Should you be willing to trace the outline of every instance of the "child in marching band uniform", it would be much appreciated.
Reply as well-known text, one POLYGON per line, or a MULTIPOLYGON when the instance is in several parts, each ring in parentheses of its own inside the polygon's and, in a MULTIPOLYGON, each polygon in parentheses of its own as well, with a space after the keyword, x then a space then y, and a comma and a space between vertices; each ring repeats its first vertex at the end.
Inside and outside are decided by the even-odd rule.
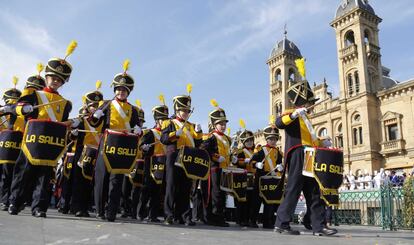
MULTIPOLYGON (((251 163, 256 169, 255 181, 255 185, 254 189, 259 193, 259 181, 260 177, 267 175, 276 175, 283 171, 282 160, 283 157, 280 151, 276 145, 279 138, 278 130, 274 124, 271 124, 263 130, 267 145, 258 147, 257 151, 251 158, 251 163)), ((263 198, 257 199, 259 201, 253 204, 252 217, 255 217, 251 220, 253 228, 258 215, 261 203, 263 203, 263 228, 268 229, 273 229, 274 227, 275 219, 274 214, 277 210, 278 205, 274 204, 267 204, 263 198)))
MULTIPOLYGON (((53 58, 49 60, 45 70, 46 78, 46 87, 41 91, 34 92, 21 97, 16 108, 17 115, 25 117, 25 120, 34 119, 47 119, 52 121, 63 122, 68 120, 72 106, 71 102, 65 99, 57 92, 59 88, 68 82, 72 71, 72 67, 65 59, 73 52, 77 45, 76 41, 72 41, 68 48, 64 59, 58 58, 53 58), (34 108, 35 105, 45 104, 53 102, 55 103, 48 106, 42 106, 38 108, 34 108)), ((54 174, 53 167, 46 163, 42 164, 33 165, 23 152, 21 151, 15 167, 15 176, 12 184, 9 210, 9 214, 16 215, 22 208, 25 200, 27 200, 27 195, 31 193, 31 186, 34 180, 36 183, 33 194, 32 209, 33 216, 38 217, 46 217, 46 212, 49 206, 50 194, 50 181, 54 174)), ((79 124, 79 120, 72 120, 71 124, 75 127, 79 124)))
POLYGON ((224 110, 220 108, 215 100, 211 100, 211 104, 217 108, 209 114, 210 123, 214 129, 209 135, 207 139, 203 142, 201 148, 206 150, 210 155, 211 162, 209 179, 205 181, 202 181, 202 191, 207 200, 204 200, 205 205, 204 210, 205 219, 209 225, 225 227, 230 226, 225 220, 224 212, 226 193, 220 189, 220 182, 222 169, 228 168, 232 163, 236 163, 238 159, 234 156, 231 156, 230 148, 231 144, 231 139, 229 136, 225 135, 226 127, 228 121, 224 110))

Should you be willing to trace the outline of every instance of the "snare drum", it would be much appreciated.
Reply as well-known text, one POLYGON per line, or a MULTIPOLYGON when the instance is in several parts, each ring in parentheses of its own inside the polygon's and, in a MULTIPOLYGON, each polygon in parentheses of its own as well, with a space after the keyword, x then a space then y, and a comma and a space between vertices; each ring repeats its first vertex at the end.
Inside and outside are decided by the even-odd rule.
POLYGON ((65 158, 64 157, 63 168, 63 174, 68 180, 70 177, 73 166, 75 153, 71 152, 67 152, 65 158))
POLYGON ((47 120, 32 119, 27 122, 22 143, 22 151, 32 165, 49 166, 55 167, 59 159, 61 158, 65 151, 67 140, 67 127, 64 123, 47 120))
POLYGON ((4 130, 0 132, 0 164, 15 164, 16 161, 20 153, 22 138, 23 140, 23 133, 19 131, 8 130, 4 130))
POLYGON ((247 188, 245 189, 249 190, 253 190, 254 188, 254 174, 249 172, 247 174, 247 188))
POLYGON ((138 159, 137 158, 136 163, 132 171, 130 172, 129 177, 130 182, 136 187, 139 187, 143 185, 144 181, 144 160, 142 159, 138 159))
POLYGON ((78 167, 79 165, 82 169, 82 174, 85 179, 92 180, 95 166, 95 163, 97 159, 98 154, 98 150, 96 146, 90 145, 85 145, 82 152, 81 156, 78 162, 78 167))
POLYGON ((247 175, 246 170, 238 168, 228 168, 226 169, 222 169, 220 181, 220 189, 227 192, 233 196, 239 201, 242 202, 246 201, 247 179, 247 175))
POLYGON ((266 204, 280 204, 283 196, 284 186, 284 177, 282 177, 275 175, 264 175, 266 176, 261 176, 259 179, 259 194, 263 199, 266 204))
POLYGON ((119 132, 107 129, 104 135, 102 152, 104 161, 107 171, 113 174, 129 174, 132 170, 138 156, 138 144, 139 138, 137 135, 129 133, 119 132))
POLYGON ((210 158, 208 152, 202 149, 192 147, 182 146, 179 152, 176 160, 175 165, 180 167, 184 170, 187 177, 191 179, 198 180, 198 179, 202 180, 206 180, 208 178, 210 169, 210 158))

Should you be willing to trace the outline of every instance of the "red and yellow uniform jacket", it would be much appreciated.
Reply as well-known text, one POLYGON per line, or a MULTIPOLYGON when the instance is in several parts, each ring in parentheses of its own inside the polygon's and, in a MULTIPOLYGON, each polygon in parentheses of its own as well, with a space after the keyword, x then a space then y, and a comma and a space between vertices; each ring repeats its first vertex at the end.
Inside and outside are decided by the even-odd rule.
POLYGON ((161 142, 165 145, 174 145, 176 150, 183 146, 194 147, 198 147, 201 143, 203 135, 202 132, 196 132, 194 124, 185 121, 177 118, 176 119, 166 120, 163 123, 161 129, 162 129, 161 142), (176 136, 176 131, 183 127, 184 125, 183 132, 180 136, 176 136))
POLYGON ((268 145, 264 145, 266 146, 262 146, 258 147, 257 152, 253 155, 251 159, 251 164, 252 162, 253 166, 258 162, 263 162, 264 166, 263 165, 263 170, 266 174, 267 173, 274 170, 275 169, 277 165, 282 163, 282 159, 283 157, 281 153, 277 147, 270 146, 268 145))
POLYGON ((250 161, 250 163, 246 163, 245 159, 249 159, 251 160, 255 152, 255 150, 256 149, 252 148, 243 147, 243 148, 238 150, 237 155, 238 160, 237 165, 240 168, 245 169, 250 173, 255 173, 256 171, 256 170, 252 165, 250 161))
POLYGON ((207 139, 203 142, 200 148, 205 149, 210 155, 211 160, 213 161, 212 166, 213 167, 227 168, 230 166, 231 162, 231 152, 230 154, 231 139, 230 137, 220 132, 214 131, 209 134, 209 135, 207 139), (224 161, 220 163, 218 161, 220 157, 220 156, 224 157, 224 161))

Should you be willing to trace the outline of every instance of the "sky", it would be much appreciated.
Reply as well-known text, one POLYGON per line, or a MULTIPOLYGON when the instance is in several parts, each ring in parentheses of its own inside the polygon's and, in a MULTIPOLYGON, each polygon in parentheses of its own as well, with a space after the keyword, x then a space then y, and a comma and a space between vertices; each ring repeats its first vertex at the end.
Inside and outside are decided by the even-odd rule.
MULTIPOLYGON (((20 81, 18 87, 22 89, 27 78, 36 72, 36 64, 40 62, 45 64, 50 57, 63 57, 67 46, 72 39, 78 41, 78 47, 68 60, 73 65, 73 72, 69 82, 62 87, 61 94, 74 104, 73 117, 80 107, 82 95, 95 89, 95 82, 100 79, 103 83, 102 91, 107 99, 113 98, 113 89, 109 86, 115 74, 122 72, 122 64, 125 59, 131 60, 129 74, 134 77, 135 85, 129 99, 132 104, 137 99, 141 100, 147 122, 145 126, 153 127, 151 108, 159 104, 158 95, 163 93, 172 113, 172 97, 186 93, 187 82, 193 84, 192 96, 194 111, 190 121, 201 124, 207 131, 208 113, 213 109, 209 101, 214 98, 226 112, 232 132, 239 129, 239 119, 244 119, 249 130, 263 129, 269 121, 269 71, 266 62, 274 45, 283 38, 283 30, 286 23, 288 38, 296 44, 307 61, 307 77, 311 84, 320 83, 326 78, 331 92, 337 95, 339 91, 336 43, 334 30, 329 24, 333 19, 341 0, 193 0, 155 1, 147 0, 125 1, 93 0, 71 1, 21 1, 0 1, 0 92, 12 86, 12 76, 18 76, 20 81)), ((414 46, 412 42, 414 35, 414 5, 411 0, 371 0, 370 4, 383 20, 379 27, 382 64, 391 69, 391 76, 400 82, 414 77, 414 46)))

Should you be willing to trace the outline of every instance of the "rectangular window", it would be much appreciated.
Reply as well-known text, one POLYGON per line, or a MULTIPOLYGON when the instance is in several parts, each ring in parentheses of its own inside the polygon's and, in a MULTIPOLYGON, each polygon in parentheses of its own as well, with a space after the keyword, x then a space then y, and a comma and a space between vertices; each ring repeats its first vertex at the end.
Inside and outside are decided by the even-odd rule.
POLYGON ((399 135, 398 126, 397 124, 389 124, 391 125, 387 125, 388 135, 388 140, 390 141, 399 139, 399 135))

